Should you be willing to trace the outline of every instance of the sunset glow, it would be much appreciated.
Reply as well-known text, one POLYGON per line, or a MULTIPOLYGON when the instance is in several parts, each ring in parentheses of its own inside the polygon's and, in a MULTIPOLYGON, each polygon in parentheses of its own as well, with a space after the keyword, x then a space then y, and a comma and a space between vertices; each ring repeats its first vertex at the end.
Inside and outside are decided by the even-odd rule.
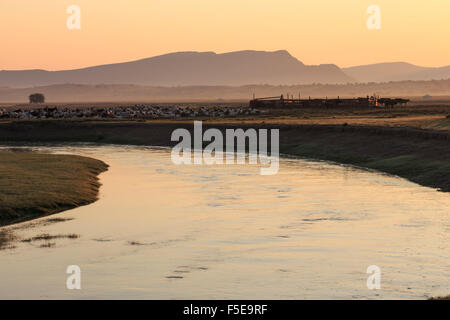
POLYGON ((0 69, 39 69, 58 70, 134 60, 177 51, 214 51, 218 53, 249 49, 270 51, 284 49, 306 64, 334 63, 341 67, 389 61, 404 61, 423 66, 441 66, 450 64, 450 23, 448 19, 450 12, 449 0, 412 1, 402 0, 379 0, 375 3, 363 0, 319 0, 312 2, 285 0, 274 1, 268 0, 192 0, 150 0, 107 1, 103 0, 40 0, 2 0, 0 6, 0 25, 2 44, 0 52, 0 69), (81 8, 81 30, 70 30, 65 26, 68 15, 65 10, 74 3, 81 8), (369 30, 366 26, 368 15, 365 10, 374 3, 381 8, 381 30, 369 30))

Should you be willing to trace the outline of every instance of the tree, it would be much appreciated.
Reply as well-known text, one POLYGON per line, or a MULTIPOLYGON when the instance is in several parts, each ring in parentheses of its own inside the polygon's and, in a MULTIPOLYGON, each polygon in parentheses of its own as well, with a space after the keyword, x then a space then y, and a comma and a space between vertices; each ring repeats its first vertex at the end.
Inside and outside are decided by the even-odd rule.
POLYGON ((32 103, 44 103, 45 101, 45 96, 43 94, 39 93, 34 93, 36 94, 31 94, 29 97, 29 102, 32 103))

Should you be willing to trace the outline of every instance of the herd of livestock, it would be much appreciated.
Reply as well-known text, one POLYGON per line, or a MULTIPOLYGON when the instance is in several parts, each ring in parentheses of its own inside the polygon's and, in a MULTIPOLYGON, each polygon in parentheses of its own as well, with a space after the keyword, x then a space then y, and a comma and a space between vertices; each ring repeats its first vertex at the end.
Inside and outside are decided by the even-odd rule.
POLYGON ((0 108, 0 118, 7 119, 65 119, 88 118, 134 119, 145 119, 174 118, 187 117, 191 118, 200 117, 231 117, 241 115, 253 115, 262 112, 254 108, 242 107, 202 107, 198 108, 175 106, 139 105, 134 106, 100 107, 80 108, 58 107, 44 107, 28 109, 23 108, 9 110, 0 108))

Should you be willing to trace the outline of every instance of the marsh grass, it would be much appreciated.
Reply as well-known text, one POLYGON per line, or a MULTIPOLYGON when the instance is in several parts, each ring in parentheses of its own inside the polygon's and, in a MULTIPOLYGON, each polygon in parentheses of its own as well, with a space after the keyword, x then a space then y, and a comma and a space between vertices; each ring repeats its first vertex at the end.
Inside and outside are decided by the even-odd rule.
POLYGON ((129 241, 129 243, 128 241, 129 245, 140 246, 140 245, 144 245, 144 244, 138 241, 129 241))
POLYGON ((98 190, 100 186, 97 175, 106 170, 108 166, 101 161, 90 158, 72 155, 64 155, 42 154, 30 152, 0 152, 0 226, 29 220, 94 202, 97 198, 98 190))
POLYGON ((73 234, 61 235, 63 234, 55 235, 45 234, 41 234, 31 238, 27 238, 20 241, 24 242, 28 242, 44 240, 49 241, 47 240, 60 239, 65 239, 63 238, 70 239, 76 239, 80 237, 78 234, 73 234))
POLYGON ((24 230, 34 228, 40 226, 46 226, 57 223, 74 220, 74 218, 62 218, 58 217, 56 218, 50 218, 38 221, 31 221, 27 223, 25 223, 13 226, 11 229, 16 230, 24 230))
POLYGON ((14 234, 11 230, 7 229, 3 229, 5 230, 0 230, 0 250, 1 250, 13 248, 15 247, 11 245, 11 242, 15 240, 16 238, 14 234))
POLYGON ((49 242, 47 243, 42 244, 38 247, 43 248, 48 248, 55 247, 56 245, 56 243, 51 243, 49 242))
POLYGON ((49 218, 45 220, 45 223, 49 223, 50 224, 55 223, 69 221, 74 219, 72 218, 49 218))

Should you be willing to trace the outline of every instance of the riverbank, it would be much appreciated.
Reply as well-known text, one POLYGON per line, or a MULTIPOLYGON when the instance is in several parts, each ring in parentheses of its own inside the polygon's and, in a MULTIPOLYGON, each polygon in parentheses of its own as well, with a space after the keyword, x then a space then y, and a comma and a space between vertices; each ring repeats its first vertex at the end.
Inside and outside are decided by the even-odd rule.
MULTIPOLYGON (((97 200, 98 191, 100 186, 98 175, 109 167, 103 162, 92 158, 70 155, 64 155, 42 154, 31 152, 0 151, 0 226, 8 225, 45 216, 91 203, 97 200)), ((4 233, 0 235, 0 246, 9 239, 9 234, 4 233)))
MULTIPOLYGON (((291 155, 330 161, 373 169, 400 176, 422 185, 439 189, 446 192, 450 192, 450 132, 446 130, 434 130, 406 127, 397 127, 358 125, 326 125, 287 123, 273 121, 245 121, 223 119, 219 121, 204 120, 203 129, 216 128, 220 130, 241 128, 246 129, 251 128, 280 129, 280 152, 291 155)), ((187 120, 181 121, 47 121, 21 121, 0 123, 0 143, 85 142, 141 145, 164 146, 172 146, 177 143, 171 141, 171 133, 178 128, 193 129, 192 121, 187 120)))
POLYGON ((450 295, 447 296, 435 297, 428 299, 431 300, 450 300, 450 295))

